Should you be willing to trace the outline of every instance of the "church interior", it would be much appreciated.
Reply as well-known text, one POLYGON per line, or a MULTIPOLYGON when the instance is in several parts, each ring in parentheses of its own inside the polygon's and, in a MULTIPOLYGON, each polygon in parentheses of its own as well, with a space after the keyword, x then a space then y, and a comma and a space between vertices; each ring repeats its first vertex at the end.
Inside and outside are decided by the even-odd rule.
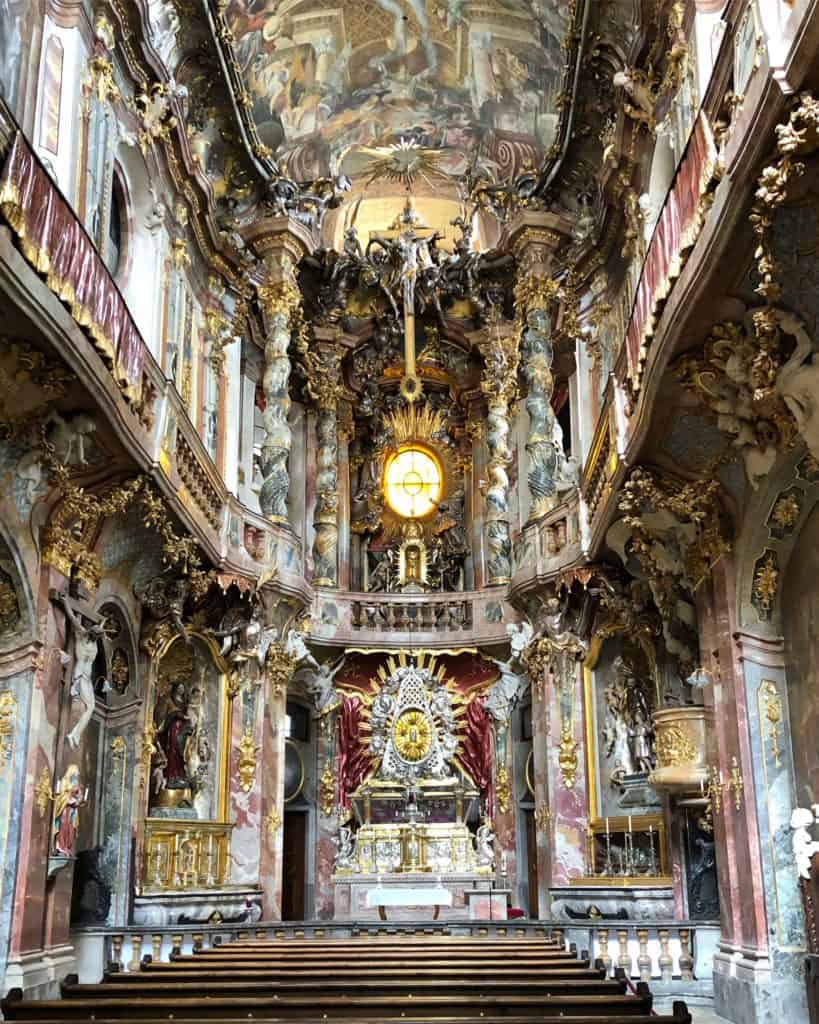
POLYGON ((819 563, 819 132, 819 0, 114 0, 0 0, 0 1014, 7 1021, 355 1021, 361 1024, 522 1024, 568 1018, 579 1024, 819 1024, 819 563))

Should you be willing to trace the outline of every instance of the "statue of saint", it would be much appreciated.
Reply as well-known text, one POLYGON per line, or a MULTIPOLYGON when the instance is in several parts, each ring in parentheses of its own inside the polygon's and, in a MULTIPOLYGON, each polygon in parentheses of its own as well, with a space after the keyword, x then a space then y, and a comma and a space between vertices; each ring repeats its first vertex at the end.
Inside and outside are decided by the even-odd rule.
POLYGON ((156 789, 187 789, 191 787, 191 780, 188 774, 186 759, 189 740, 194 732, 194 724, 189 715, 187 690, 184 683, 180 680, 171 685, 168 695, 167 707, 157 734, 157 742, 161 752, 161 785, 156 789))
POLYGON ((79 807, 87 801, 87 791, 81 784, 78 764, 70 764, 58 786, 54 806, 54 847, 57 853, 67 857, 73 856, 74 847, 79 826, 79 807))

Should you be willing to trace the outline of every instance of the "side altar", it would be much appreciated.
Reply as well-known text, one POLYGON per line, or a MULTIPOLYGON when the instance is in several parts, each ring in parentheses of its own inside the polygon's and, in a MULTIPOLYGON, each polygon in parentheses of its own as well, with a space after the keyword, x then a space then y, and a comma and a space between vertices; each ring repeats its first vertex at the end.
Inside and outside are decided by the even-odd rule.
POLYGON ((452 700, 443 676, 417 665, 405 665, 388 677, 373 700, 370 717, 370 754, 377 759, 375 771, 350 795, 350 812, 341 815, 333 880, 335 919, 421 919, 426 917, 463 918, 477 915, 477 908, 486 906, 495 879, 491 824, 478 818, 479 791, 457 763, 458 726, 452 700))

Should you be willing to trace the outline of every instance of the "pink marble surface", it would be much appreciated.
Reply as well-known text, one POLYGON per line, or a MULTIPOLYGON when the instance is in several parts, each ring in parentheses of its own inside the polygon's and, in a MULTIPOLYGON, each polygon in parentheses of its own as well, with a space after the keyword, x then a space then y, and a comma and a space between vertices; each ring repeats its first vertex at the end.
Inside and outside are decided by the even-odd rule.
MULTIPOLYGON (((229 787, 229 805, 228 818, 235 823, 231 838, 229 882, 233 884, 257 884, 259 877, 260 851, 259 838, 262 826, 260 764, 257 759, 257 768, 250 791, 245 792, 241 785, 238 767, 240 742, 242 737, 242 717, 241 696, 237 696, 233 703, 231 723, 231 741, 229 787)), ((260 751, 262 747, 261 692, 258 696, 254 739, 260 751)))
MULTIPOLYGON (((742 658, 737 642, 735 570, 732 555, 726 555, 717 563, 710 582, 697 590, 701 654, 704 666, 715 683, 705 688, 705 700, 714 706, 714 761, 726 780, 730 777, 731 757, 738 754, 744 779, 753 780, 742 658)), ((735 808, 728 789, 723 792, 722 813, 714 815, 722 941, 729 945, 762 953, 767 951, 766 897, 760 853, 758 822, 753 799, 743 799, 739 809, 735 808)))
POLYGON ((578 665, 576 672, 573 708, 573 735, 577 745, 576 751, 577 767, 574 785, 570 789, 566 786, 558 761, 561 736, 560 713, 557 690, 553 685, 548 688, 547 697, 549 704, 549 752, 547 764, 552 837, 551 886, 563 886, 569 884, 572 878, 581 878, 586 872, 586 831, 588 824, 588 798, 584 751, 584 724, 581 671, 578 665))

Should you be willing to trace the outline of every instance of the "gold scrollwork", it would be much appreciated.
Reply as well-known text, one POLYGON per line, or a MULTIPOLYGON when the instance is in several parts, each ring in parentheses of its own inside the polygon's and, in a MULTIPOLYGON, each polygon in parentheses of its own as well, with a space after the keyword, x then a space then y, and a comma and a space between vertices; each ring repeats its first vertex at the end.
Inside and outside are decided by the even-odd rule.
POLYGON ((53 797, 51 779, 51 773, 48 767, 44 766, 41 771, 33 791, 39 815, 42 820, 45 816, 50 803, 53 797))
POLYGON ((274 809, 267 814, 264 820, 266 832, 271 840, 275 838, 282 825, 282 818, 278 811, 274 809))
POLYGON ((246 793, 252 788, 256 770, 257 758, 260 748, 256 743, 251 728, 245 728, 238 747, 238 770, 241 788, 246 793))
POLYGON ((329 758, 325 763, 324 768, 321 774, 319 784, 319 805, 321 812, 324 816, 330 816, 333 811, 335 803, 335 778, 331 761, 329 758))
POLYGON ((776 551, 767 548, 764 553, 757 559, 754 570, 751 599, 761 619, 769 619, 772 614, 778 591, 780 572, 776 551))
POLYGON ((567 789, 572 789, 576 782, 578 761, 577 754, 578 744, 574 739, 571 722, 564 724, 558 749, 558 763, 564 784, 567 789))
POLYGON ((496 798, 498 811, 503 814, 507 814, 510 808, 511 794, 511 786, 508 772, 505 765, 502 765, 498 768, 496 780, 496 798))
POLYGON ((16 724, 17 702, 11 690, 4 690, 0 695, 0 768, 10 760, 14 747, 16 724))
POLYGON ((764 729, 764 736, 768 741, 771 756, 777 768, 783 768, 782 751, 779 745, 779 730, 783 715, 783 707, 775 683, 769 680, 765 680, 761 683, 758 693, 761 716, 763 712, 767 724, 764 729))

